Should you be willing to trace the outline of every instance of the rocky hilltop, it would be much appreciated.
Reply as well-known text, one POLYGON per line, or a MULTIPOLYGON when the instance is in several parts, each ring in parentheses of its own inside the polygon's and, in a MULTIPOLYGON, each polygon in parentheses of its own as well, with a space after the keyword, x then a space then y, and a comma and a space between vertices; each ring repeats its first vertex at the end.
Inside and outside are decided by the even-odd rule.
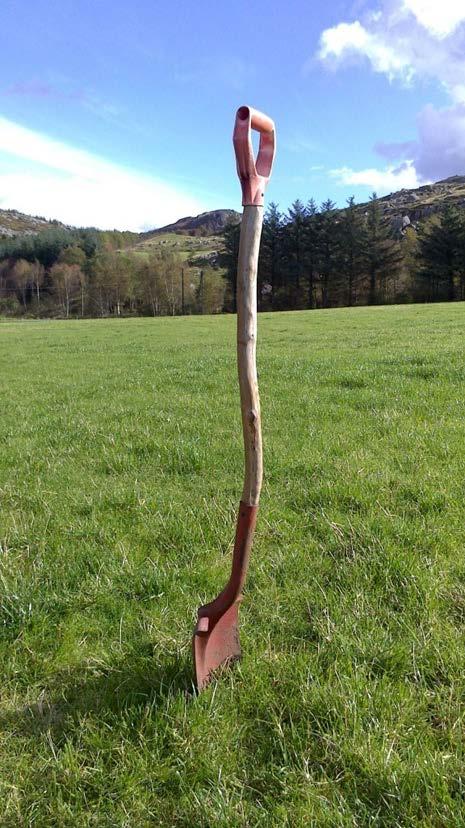
POLYGON ((0 237, 11 237, 25 235, 35 235, 40 232, 54 228, 69 229, 66 225, 56 220, 48 220, 42 217, 36 216, 31 216, 12 209, 6 210, 0 209, 0 237))
POLYGON ((465 207, 465 176, 456 175, 446 179, 411 190, 404 189, 380 198, 379 202, 382 206, 384 213, 396 223, 400 221, 405 217, 409 218, 410 222, 419 222, 436 213, 448 205, 459 207, 465 207))
POLYGON ((174 233, 182 235, 200 236, 217 235, 221 233, 228 224, 233 223, 238 224, 241 219, 241 214, 231 209, 221 209, 202 213, 195 217, 184 217, 173 223, 141 235, 148 236, 157 235, 165 233, 174 233))

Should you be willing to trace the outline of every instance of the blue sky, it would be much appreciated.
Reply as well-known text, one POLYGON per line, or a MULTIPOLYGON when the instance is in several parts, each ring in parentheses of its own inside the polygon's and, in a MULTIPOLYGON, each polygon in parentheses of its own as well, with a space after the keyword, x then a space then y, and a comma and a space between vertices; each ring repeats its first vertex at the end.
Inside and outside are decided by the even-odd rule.
POLYGON ((321 200, 330 197, 341 206, 350 194, 363 201, 374 189, 380 194, 465 171, 465 0, 344 0, 277 3, 237 0, 233 3, 132 0, 131 4, 117 0, 36 0, 28 4, 2 0, 0 72, 0 205, 73 223, 142 230, 186 215, 218 207, 240 208, 240 189, 235 173, 231 139, 235 109, 245 102, 268 113, 277 122, 278 154, 267 197, 286 209, 295 198, 321 200))

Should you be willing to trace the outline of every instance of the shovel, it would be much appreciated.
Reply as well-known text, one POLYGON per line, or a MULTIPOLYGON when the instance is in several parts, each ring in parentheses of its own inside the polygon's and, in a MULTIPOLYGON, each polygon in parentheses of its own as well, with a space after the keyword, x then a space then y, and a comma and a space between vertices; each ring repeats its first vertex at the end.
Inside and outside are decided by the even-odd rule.
POLYGON ((244 485, 238 514, 231 574, 228 582, 216 599, 198 609, 198 618, 193 638, 193 648, 197 689, 201 690, 208 684, 216 670, 238 659, 241 654, 238 625, 238 606, 246 577, 256 522, 263 472, 261 425, 256 363, 257 307, 257 269, 263 218, 264 191, 270 177, 275 149, 275 129, 273 121, 265 115, 247 106, 242 106, 237 110, 233 138, 238 173, 242 189, 243 216, 241 225, 237 277, 237 354, 245 459, 244 485), (260 132, 259 151, 255 162, 252 145, 251 128, 260 132))

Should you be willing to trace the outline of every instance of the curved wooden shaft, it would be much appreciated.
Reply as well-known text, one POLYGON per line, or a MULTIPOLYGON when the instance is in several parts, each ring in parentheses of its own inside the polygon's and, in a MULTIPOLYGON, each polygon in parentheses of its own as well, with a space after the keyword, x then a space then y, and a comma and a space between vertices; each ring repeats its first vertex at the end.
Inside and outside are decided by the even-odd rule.
POLYGON ((263 219, 263 207, 251 205, 244 206, 241 228, 237 278, 237 354, 245 459, 245 468, 244 485, 241 499, 244 504, 258 506, 262 482, 263 468, 260 407, 256 363, 257 317, 257 274, 259 250, 263 219))

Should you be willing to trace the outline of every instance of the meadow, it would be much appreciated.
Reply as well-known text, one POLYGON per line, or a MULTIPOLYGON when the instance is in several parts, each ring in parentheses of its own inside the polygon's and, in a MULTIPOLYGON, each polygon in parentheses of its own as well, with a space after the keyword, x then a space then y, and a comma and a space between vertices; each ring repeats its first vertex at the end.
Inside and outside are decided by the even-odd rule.
POLYGON ((191 636, 198 605, 214 597, 228 578, 236 510, 242 487, 242 444, 235 361, 235 320, 232 316, 88 321, 0 321, 0 826, 245 828, 465 825, 465 765, 463 742, 465 688, 465 417, 465 305, 456 303, 269 314, 259 315, 259 371, 264 438, 265 480, 250 573, 241 610, 242 660, 198 696, 192 687, 191 636))

